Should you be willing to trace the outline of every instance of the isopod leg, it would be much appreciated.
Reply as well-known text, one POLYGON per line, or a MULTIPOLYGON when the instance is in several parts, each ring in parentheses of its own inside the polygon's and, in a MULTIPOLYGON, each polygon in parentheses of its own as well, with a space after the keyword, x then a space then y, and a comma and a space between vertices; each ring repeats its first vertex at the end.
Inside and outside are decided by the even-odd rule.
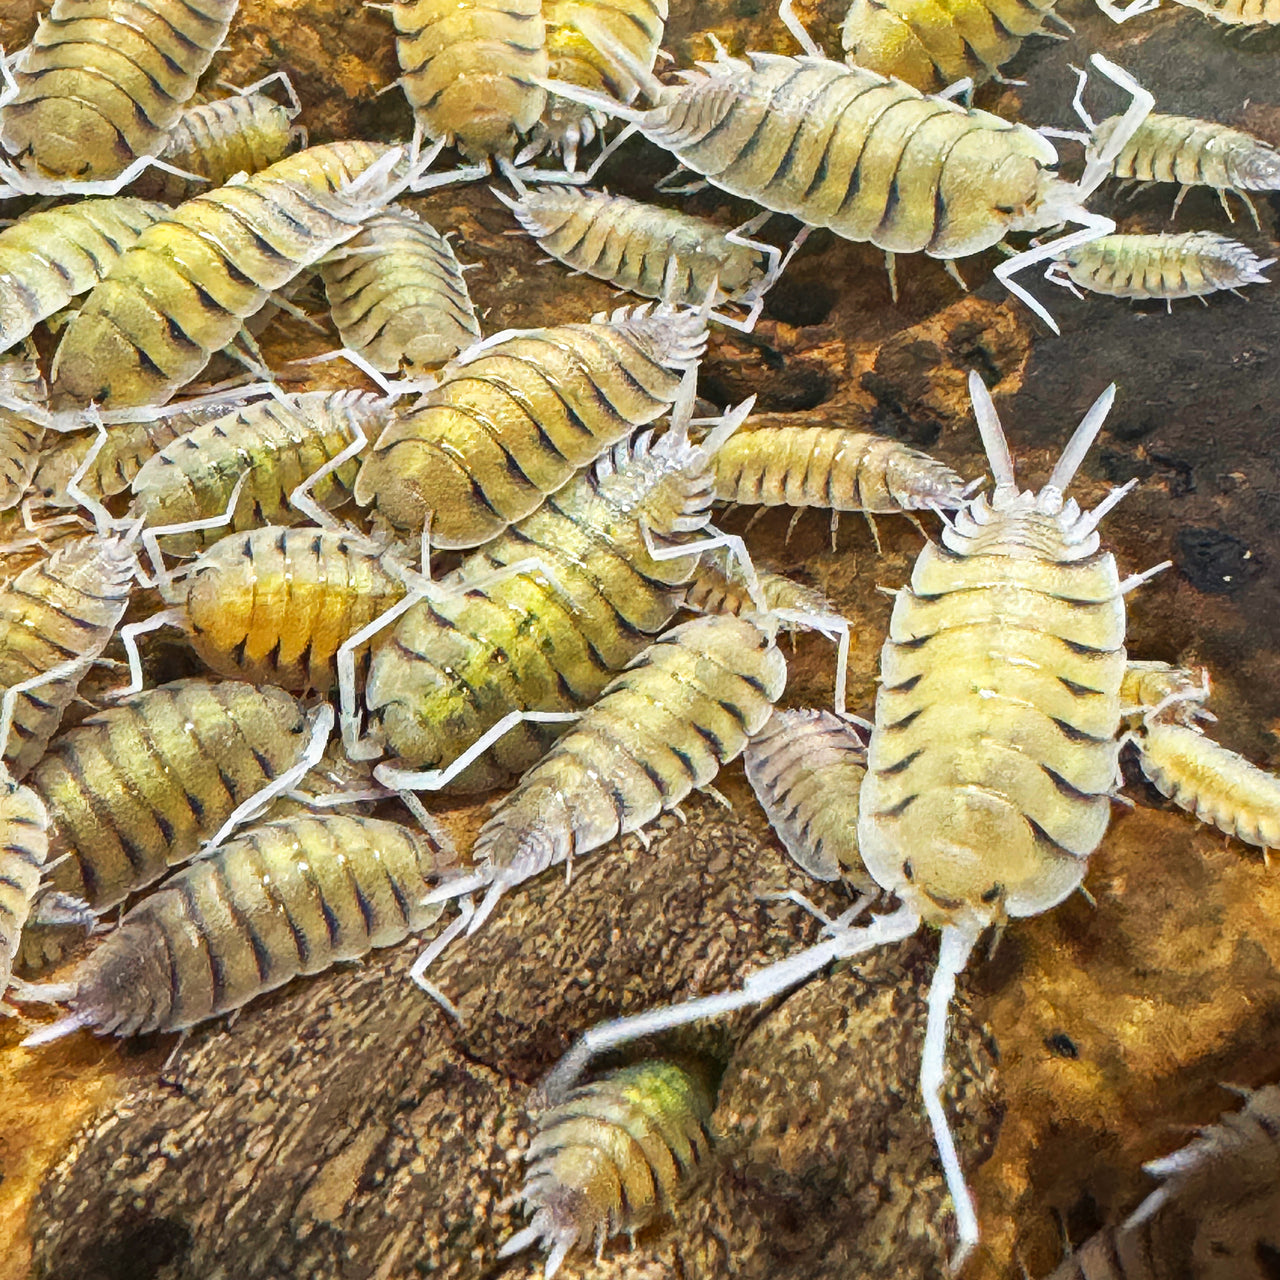
MULTIPOLYGON (((1078 197, 1081 202, 1087 199, 1109 175, 1114 162, 1150 114, 1155 104, 1154 96, 1126 71, 1100 54, 1095 53, 1090 56, 1090 63, 1114 83, 1131 95, 1132 100, 1102 151, 1095 157, 1088 157, 1078 188, 1078 197)), ((1077 99, 1083 93, 1082 85, 1077 88, 1077 99)))
POLYGON ((1045 322, 1054 334, 1060 334, 1059 326, 1044 306, 1029 292, 1013 279, 1014 275, 1026 267, 1047 259, 1056 258, 1068 250, 1113 233, 1117 225, 1112 219, 1080 209, 1072 210, 1063 220, 1083 228, 1082 229, 1029 249, 996 266, 994 274, 1007 288, 1045 322))
POLYGON ((865 721, 849 715, 846 704, 848 660, 851 642, 851 635, 848 620, 839 615, 811 613, 799 610, 780 609, 773 612, 773 616, 781 622, 790 622, 822 635, 837 645, 837 657, 834 693, 833 697, 835 714, 845 720, 853 719, 857 723, 865 725, 865 721))
POLYGON ((1115 22, 1119 24, 1124 22, 1131 18, 1158 9, 1161 0, 1133 0, 1129 5, 1122 7, 1111 0, 1096 0, 1098 8, 1115 22))
POLYGON ((218 81, 219 86, 231 90, 235 96, 244 97, 261 92, 267 86, 278 81, 286 93, 290 111, 290 120, 294 119, 302 110, 301 103, 295 88, 286 72, 277 71, 262 78, 248 86, 241 88, 226 81, 218 81))
POLYGON ((804 51, 805 55, 817 59, 825 59, 826 55, 804 26, 793 10, 793 0, 780 0, 778 14, 780 19, 804 51))
POLYGON ((113 700, 135 695, 144 689, 144 679, 140 655, 137 645, 137 636, 168 626, 172 626, 189 634, 186 614, 180 607, 159 612, 140 622, 127 624, 119 629, 119 637, 127 655, 131 682, 125 687, 114 690, 109 695, 113 700))
POLYGON ((250 476, 250 471, 246 470, 237 481, 224 511, 214 516, 170 525, 141 529, 141 539, 151 561, 162 598, 172 598, 172 576, 165 566, 159 544, 160 537, 217 528, 232 524, 241 493, 250 476))
POLYGON ((322 479, 335 472, 348 461, 358 455, 367 443, 367 438, 354 417, 351 421, 352 440, 336 455, 308 476, 290 492, 288 500, 293 507, 320 527, 332 529, 339 527, 339 521, 327 511, 323 509, 312 495, 312 489, 322 479))

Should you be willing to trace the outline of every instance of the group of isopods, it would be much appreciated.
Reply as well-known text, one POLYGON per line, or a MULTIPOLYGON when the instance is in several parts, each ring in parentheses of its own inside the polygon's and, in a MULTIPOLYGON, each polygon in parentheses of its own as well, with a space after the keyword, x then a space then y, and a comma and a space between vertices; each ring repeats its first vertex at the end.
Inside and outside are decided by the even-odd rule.
MULTIPOLYGON (((697 418, 697 376, 711 321, 749 329, 809 227, 880 247, 954 262, 1024 232, 1079 229, 1010 257, 995 274, 1053 326, 1014 273, 1041 261, 1052 278, 1119 297, 1177 299, 1258 282, 1269 262, 1219 234, 1123 235, 1085 203, 1108 177, 1248 192, 1280 189, 1280 153, 1239 129, 1152 111, 1151 95, 1097 54, 1092 65, 1132 95, 1127 112, 1095 125, 1076 92, 1086 162, 1078 183, 1061 178, 1046 134, 958 103, 1053 17, 1050 3, 987 0, 971 7, 856 0, 843 27, 847 64, 826 58, 783 2, 804 56, 729 55, 656 79, 667 0, 393 0, 390 9, 416 134, 403 146, 349 140, 306 148, 291 84, 281 74, 217 101, 187 106, 234 16, 236 0, 56 0, 30 44, 3 65, 1 196, 93 197, 34 208, 0 233, 0 509, 20 508, 40 552, 0 591, 0 992, 67 1010, 24 1042, 33 1046, 82 1027, 120 1036, 186 1030, 284 984, 424 931, 459 906, 413 968, 422 986, 433 960, 524 880, 647 826, 738 757, 783 846, 817 880, 843 879, 863 896, 811 949, 748 976, 740 989, 595 1028, 540 1085, 524 1200, 532 1221, 503 1251, 545 1243, 549 1278, 569 1251, 640 1230, 672 1207, 705 1165, 714 1089, 679 1065, 654 1059, 579 1083, 597 1052, 782 993, 828 965, 932 925, 942 932, 920 1083, 955 1209, 959 1265, 978 1239, 977 1218, 942 1105, 949 1000, 976 941, 991 926, 1051 909, 1077 888, 1106 830, 1127 743, 1156 788, 1202 819, 1262 849, 1280 844, 1280 782, 1204 736, 1206 677, 1125 654, 1125 596, 1158 569, 1122 579, 1097 527, 1131 483, 1086 512, 1064 495, 1108 414, 1114 387, 1091 408, 1040 491, 1021 491, 993 403, 976 375, 970 388, 994 483, 987 493, 905 444, 835 427, 751 428, 749 404, 697 418), (933 514, 943 525, 896 596, 872 723, 844 711, 847 624, 818 591, 753 564, 741 539, 711 524, 715 502, 933 514), (657 303, 485 338, 449 240, 395 198, 484 174, 510 183, 501 197, 549 256, 657 303), (379 390, 282 393, 254 337, 317 276, 345 350, 379 390), (765 210, 737 230, 581 186, 632 132, 673 154, 684 170, 765 210), (809 628, 837 641, 835 711, 775 709, 788 680, 781 628, 809 628), (420 797, 511 786, 460 868, 420 797), (210 674, 146 689, 141 638, 164 626, 178 630, 210 674), (119 635, 131 677, 104 708, 58 733, 85 677, 119 635), (253 377, 193 387, 217 352, 230 353, 253 377), (754 238, 773 213, 803 224, 788 250, 754 238), (576 165, 613 117, 627 124, 585 174, 576 165), (102 933, 61 982, 28 980, 102 933), (30 336, 40 325, 59 338, 46 380, 30 336), (432 173, 445 144, 467 163, 432 173), (400 802, 416 823, 369 816, 400 802), (876 894, 897 905, 858 924, 876 894), (542 152, 559 152, 564 170, 534 167, 542 152), (121 626, 143 588, 145 617, 121 626)), ((1196 4, 1225 23, 1280 23, 1275 0, 1196 4)), ((1089 1276, 1150 1274, 1102 1245, 1078 1255, 1089 1276)), ((1163 1169, 1183 1179, 1209 1157, 1199 1148, 1163 1169)), ((1133 1221, 1154 1222, 1166 1188, 1133 1221)))

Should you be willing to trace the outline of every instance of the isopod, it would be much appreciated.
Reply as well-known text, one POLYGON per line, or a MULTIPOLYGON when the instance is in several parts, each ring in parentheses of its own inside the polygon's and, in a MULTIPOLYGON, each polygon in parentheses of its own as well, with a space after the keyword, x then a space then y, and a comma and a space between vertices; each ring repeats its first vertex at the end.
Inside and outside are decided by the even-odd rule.
POLYGON ((39 419, 47 398, 47 389, 34 347, 28 340, 20 351, 0 355, 0 511, 11 509, 21 502, 31 483, 41 459, 40 451, 45 431, 39 419), (29 406, 25 413, 19 405, 29 406))
POLYGON ((859 812, 859 792, 866 773, 866 746, 859 734, 846 722, 826 711, 778 709, 748 744, 744 753, 745 774, 774 831, 792 859, 814 878, 824 881, 843 879, 859 892, 872 894, 879 891, 860 860, 856 835, 859 812))
POLYGON ((648 304, 587 323, 499 333, 467 349, 442 372, 439 385, 389 423, 363 462, 355 483, 356 502, 373 506, 395 529, 417 535, 430 512, 432 544, 451 549, 479 546, 533 511, 577 471, 636 428, 655 421, 677 401, 685 373, 695 367, 707 341, 706 319, 694 311, 651 310, 648 304))
POLYGON ((495 192, 512 209, 521 225, 550 256, 574 269, 644 297, 659 298, 670 304, 700 307, 711 298, 714 319, 749 330, 762 310, 764 296, 785 265, 779 248, 747 238, 739 231, 727 231, 704 219, 597 191, 562 185, 523 191, 515 200, 495 192), (719 309, 726 303, 748 307, 748 315, 741 320, 719 309))
POLYGON ((1052 318, 1011 276, 1026 266, 1115 229, 1114 222, 1082 207, 1154 100, 1126 73, 1095 53, 1091 61, 1134 96, 1125 124, 1075 186, 1051 172, 1058 156, 1045 137, 1026 126, 925 95, 905 83, 825 58, 783 0, 779 11, 807 54, 801 57, 751 53, 743 61, 717 49, 717 60, 683 73, 677 85, 664 85, 637 67, 629 67, 655 105, 645 111, 577 86, 550 81, 552 90, 622 118, 653 143, 671 152, 685 167, 726 191, 854 241, 869 241, 887 252, 891 268, 896 253, 921 252, 947 262, 994 247, 1013 231, 1040 231, 1069 222, 1083 229, 1010 258, 996 269, 996 276, 1056 331, 1052 318))
MULTIPOLYGON (((685 597, 685 608, 704 613, 741 614, 757 611, 758 606, 752 595, 753 588, 733 558, 726 551, 713 551, 703 558, 685 597)), ((756 584, 769 611, 814 616, 834 616, 835 609, 831 602, 821 591, 786 575, 769 570, 756 561, 755 566, 756 584)))
POLYGON ((210 856, 172 874, 156 891, 132 908, 64 985, 28 989, 24 996, 65 1002, 71 1014, 27 1038, 24 1045, 42 1044, 84 1027, 103 1035, 127 1036, 182 1030, 238 1008, 299 976, 312 975, 401 941, 435 922, 442 908, 420 902, 441 861, 438 849, 422 834, 392 822, 342 815, 295 817, 254 827, 210 856))
MULTIPOLYGON (((1275 0, 1175 0, 1181 5, 1196 10, 1225 25, 1255 27, 1280 25, 1280 4, 1275 0)), ((1161 0, 1131 0, 1124 8, 1115 0, 1097 0, 1098 7, 1116 22, 1121 23, 1132 17, 1158 8, 1161 0)))
POLYGON ((419 373, 437 368, 480 339, 481 331, 460 264, 447 240, 427 222, 405 208, 394 205, 367 220, 362 230, 322 263, 320 269, 332 316, 345 347, 361 355, 378 371, 419 373))
POLYGON ((275 784, 286 790, 314 764, 307 754, 315 734, 311 717, 290 693, 268 686, 259 689, 242 682, 187 679, 138 693, 88 718, 56 738, 31 772, 30 782, 49 812, 51 849, 55 857, 70 855, 45 878, 49 887, 84 899, 98 915, 163 876, 170 867, 195 856, 204 840, 211 839, 239 807, 275 784))
POLYGON ((976 86, 998 76, 998 69, 1016 54, 1026 37, 1045 30, 1046 21, 1054 17, 1055 0, 982 0, 973 4, 950 3, 946 0, 852 0, 842 27, 842 43, 848 63, 904 81, 925 93, 937 92, 963 81, 976 86))
POLYGON ((0 103, 0 144, 16 160, 0 169, 6 188, 0 195, 82 193, 114 194, 152 162, 228 31, 239 0, 208 0, 201 5, 159 0, 55 0, 30 42, 13 60, 0 103))
POLYGON ((1045 274, 1046 278, 1071 288, 1079 295, 1080 288, 1121 298, 1166 300, 1170 311, 1174 299, 1204 296, 1220 290, 1238 291, 1244 285, 1270 282, 1261 272, 1277 259, 1260 260, 1247 246, 1214 232, 1199 231, 1190 233, 1146 235, 1134 234, 1106 236, 1066 251, 1052 262, 1045 274))
POLYGON ((363 219, 386 203, 407 182, 404 149, 363 142, 343 142, 308 148, 239 181, 191 199, 145 230, 91 293, 62 336, 51 370, 51 405, 55 410, 82 409, 92 402, 106 409, 163 404, 203 369, 213 353, 234 340, 246 319, 293 277, 359 231, 363 219))
POLYGON ((674 1062, 652 1059, 608 1074, 574 1090, 561 1104, 535 1116, 537 1129, 524 1156, 528 1174, 519 1198, 533 1220, 505 1244, 499 1256, 508 1257, 536 1243, 549 1250, 543 1275, 550 1280, 573 1249, 600 1254, 608 1240, 622 1233, 633 1235, 672 1212, 706 1168, 710 1160, 712 1096, 703 1079, 674 1062))
POLYGON ((21 937, 48 853, 48 816, 38 796, 29 788, 18 783, 0 766, 0 998, 7 991, 21 937))
POLYGON ((1130 729, 1138 729, 1144 720, 1175 719, 1184 724, 1192 724, 1209 696, 1207 674, 1176 666, 1166 662, 1130 659, 1126 666, 1120 692, 1124 722, 1130 729))

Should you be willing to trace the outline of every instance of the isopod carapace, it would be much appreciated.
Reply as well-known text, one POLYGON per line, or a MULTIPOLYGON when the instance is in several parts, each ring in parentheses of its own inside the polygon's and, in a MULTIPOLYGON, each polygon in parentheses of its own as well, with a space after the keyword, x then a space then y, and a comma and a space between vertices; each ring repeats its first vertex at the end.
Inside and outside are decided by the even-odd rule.
POLYGON ((0 593, 0 687, 5 693, 5 703, 12 703, 3 760, 14 777, 22 779, 42 756, 87 671, 106 648, 126 610, 139 566, 132 543, 122 537, 91 535, 65 544, 19 573, 0 593), (18 684, 29 686, 25 692, 11 693, 18 684))
POLYGON ((526 1180, 519 1197, 532 1222, 503 1246, 500 1256, 507 1257, 537 1243, 549 1250, 543 1274, 551 1280, 570 1251, 600 1254, 608 1240, 623 1233, 632 1236, 672 1212, 709 1165, 712 1152, 710 1125, 713 1096, 701 1074, 674 1062, 654 1059, 614 1071, 574 1090, 562 1103, 535 1115, 536 1131, 525 1154, 526 1180))
POLYGON ((0 142, 15 162, 1 173, 12 194, 53 193, 110 188, 112 192, 145 167, 147 160, 163 147, 168 133, 227 34, 239 0, 204 0, 198 5, 175 0, 56 0, 28 44, 11 63, 11 87, 0 99, 0 142))
POLYGON ((480 339, 482 333, 460 264, 446 238, 426 221, 401 206, 392 206, 368 219, 361 231, 323 262, 320 269, 333 320, 346 348, 364 357, 375 369, 388 373, 421 373, 438 368, 480 339))
POLYGON ((577 471, 636 428, 655 421, 678 401, 685 373, 696 366, 707 339, 705 319, 694 311, 651 310, 648 305, 584 323, 500 333, 467 350, 443 371, 440 382, 412 408, 395 416, 364 460, 355 483, 356 502, 373 506, 397 529, 416 536, 430 513, 430 539, 443 549, 479 546, 533 511, 577 471))
POLYGON ((399 942, 434 923, 442 908, 421 901, 445 858, 424 834, 389 821, 332 814, 291 818, 252 828, 208 857, 178 871, 129 911, 64 985, 43 989, 42 999, 59 998, 71 1009, 68 1017, 31 1036, 25 1044, 42 1043, 83 1027, 119 1036, 178 1031, 233 1010, 301 975, 311 975, 399 942))
POLYGON ((937 92, 968 78, 975 86, 989 80, 1016 54, 1026 37, 1044 30, 1057 0, 852 0, 842 27, 842 44, 848 63, 905 81, 925 93, 937 92))
POLYGON ((343 142, 308 148, 231 184, 192 198, 146 229, 90 294, 63 334, 51 370, 51 404, 54 409, 82 409, 93 401, 105 410, 163 403, 203 369, 214 352, 233 341, 245 320, 261 308, 269 295, 360 230, 363 220, 381 207, 408 181, 405 149, 364 142, 343 142))
POLYGON ((466 159, 486 163, 493 157, 510 160, 522 137, 534 127, 546 104, 547 94, 538 82, 549 74, 542 0, 476 0, 463 6, 454 0, 394 0, 389 8, 395 25, 397 53, 402 72, 399 82, 414 111, 416 128, 431 141, 443 140, 456 147, 466 159))
POLYGON ((135 694, 115 706, 91 716, 55 739, 32 771, 30 783, 49 810, 53 855, 70 855, 46 877, 51 887, 84 899, 98 915, 162 877, 169 868, 194 856, 238 807, 303 763, 313 736, 312 718, 292 695, 273 687, 256 688, 243 682, 188 679, 135 694))
MULTIPOLYGON (((289 503, 291 492, 349 447, 357 437, 371 438, 386 423, 390 413, 389 401, 368 393, 316 391, 299 394, 286 403, 273 398, 261 400, 187 431, 141 465, 133 479, 130 514, 152 528, 206 521, 223 513, 244 477, 230 520, 212 527, 166 534, 163 548, 176 554, 193 552, 231 534, 268 524, 287 525, 301 522, 306 514, 289 503)), ((359 464, 353 457, 316 481, 312 496, 321 507, 338 506, 350 496, 359 464)))
POLYGON ((0 356, 0 511, 11 509, 23 501, 41 460, 41 447, 45 433, 42 419, 47 397, 47 387, 40 369, 37 352, 28 340, 21 349, 0 356))
POLYGON ((6 769, 0 766, 0 998, 8 988, 14 961, 48 853, 48 816, 44 806, 34 791, 15 782, 6 769))
POLYGON ((1170 306, 1175 299, 1205 296, 1221 290, 1238 291, 1242 286, 1270 282, 1262 272, 1277 259, 1261 259, 1243 244, 1212 231, 1183 233, 1110 235, 1072 248, 1053 261, 1045 277, 1065 285, 1122 298, 1165 300, 1170 306))
POLYGON ((778 709, 749 742, 744 753, 745 775, 782 845, 799 866, 820 881, 843 879, 862 893, 877 891, 859 856, 856 834, 859 810, 859 791, 867 770, 865 742, 850 724, 827 711, 778 709))
POLYGON ((23 339, 40 323, 65 308, 72 299, 96 286, 145 228, 172 212, 165 205, 130 197, 91 199, 27 214, 0 232, 0 274, 8 284, 0 294, 0 349, 7 349, 23 339))

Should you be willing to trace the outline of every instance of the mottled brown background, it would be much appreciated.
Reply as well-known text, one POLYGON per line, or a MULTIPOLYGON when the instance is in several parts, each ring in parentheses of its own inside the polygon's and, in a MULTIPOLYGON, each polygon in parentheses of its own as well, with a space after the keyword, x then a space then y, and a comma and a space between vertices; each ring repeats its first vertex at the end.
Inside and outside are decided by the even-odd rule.
MULTIPOLYGON (((602 1017, 714 990, 815 938, 812 920, 757 895, 800 886, 836 910, 841 894, 806 884, 770 836, 736 767, 723 782, 735 813, 700 799, 646 851, 632 840, 581 863, 569 888, 553 875, 510 897, 481 936, 441 965, 440 980, 466 1017, 462 1033, 405 980, 412 946, 285 990, 192 1035, 167 1083, 157 1077, 169 1043, 114 1044, 80 1036, 33 1054, 18 1049, 17 1021, 0 1024, 0 1277, 124 1280, 278 1277, 355 1280, 540 1274, 532 1255, 498 1265, 495 1249, 518 1220, 502 1202, 518 1186, 524 1093, 580 1030, 602 1017)), ((754 391, 775 421, 869 425, 931 449, 971 476, 983 469, 962 388, 970 366, 992 385, 1026 478, 1042 477, 1058 444, 1108 380, 1120 383, 1116 410, 1077 487, 1084 502, 1135 474, 1143 483, 1107 522, 1106 535, 1127 570, 1172 557, 1177 566, 1132 598, 1133 653, 1210 667, 1222 741, 1279 767, 1280 459, 1273 435, 1280 394, 1280 288, 1180 304, 1173 313, 1039 287, 1064 329, 1048 337, 989 280, 995 256, 961 265, 976 292, 964 298, 935 262, 900 261, 901 303, 892 307, 877 250, 814 234, 750 337, 717 333, 705 369, 704 394, 721 403, 754 391)), ((1231 1104, 1219 1083, 1256 1084, 1280 1077, 1280 870, 1173 809, 1138 781, 1089 872, 1091 894, 1010 929, 993 957, 975 961, 954 1046, 962 1154, 972 1173, 986 1237, 968 1277, 1043 1276, 1060 1258, 1063 1219, 1073 1240, 1129 1211, 1151 1185, 1138 1167, 1231 1104)), ((723 1067, 720 1170, 678 1220, 567 1274, 630 1277, 939 1277, 946 1216, 914 1078, 934 939, 925 937, 819 982, 755 1016, 697 1030, 672 1042, 723 1067)), ((1041 124, 1070 125, 1071 65, 1102 48, 1155 91, 1161 107, 1243 125, 1280 143, 1280 30, 1246 41, 1176 5, 1117 29, 1084 0, 1063 0, 1072 40, 1032 39, 1008 71, 1031 84, 984 89, 979 104, 1041 124)), ((313 139, 403 136, 411 121, 401 94, 375 95, 398 74, 388 20, 350 0, 247 0, 214 72, 240 85, 282 67, 298 86, 313 139)), ((546 265, 482 184, 416 202, 441 230, 453 230, 487 329, 582 318, 614 301, 607 287, 546 265)), ((809 515, 784 548, 785 511, 755 526, 752 546, 830 592, 856 628, 851 705, 868 709, 890 601, 875 588, 903 582, 920 539, 904 521, 881 521, 882 555, 859 520, 846 516, 838 555, 830 552, 823 518, 809 515)), ((708 54, 707 29, 732 48, 792 50, 768 3, 674 3, 668 46, 681 64, 708 54)), ((830 696, 830 650, 806 638, 795 661, 788 703, 811 706, 830 696)), ((671 164, 638 144, 608 174, 615 187, 640 196, 671 164)), ((1174 194, 1162 187, 1119 206, 1126 228, 1158 230, 1174 194)), ((288 322, 264 339, 277 360, 333 344, 288 322)), ((1188 197, 1178 226, 1226 229, 1211 194, 1188 197)), ((18 48, 35 22, 28 3, 0 7, 4 46, 18 48)), ((731 226, 750 211, 712 190, 687 203, 731 226)), ((1260 199, 1265 234, 1235 224, 1257 249, 1274 240, 1280 201, 1260 199)), ((838 4, 808 14, 827 49, 837 50, 838 4)), ((476 805, 447 815, 464 841, 484 814, 476 805)), ((1121 102, 1095 85, 1096 114, 1121 102)))

